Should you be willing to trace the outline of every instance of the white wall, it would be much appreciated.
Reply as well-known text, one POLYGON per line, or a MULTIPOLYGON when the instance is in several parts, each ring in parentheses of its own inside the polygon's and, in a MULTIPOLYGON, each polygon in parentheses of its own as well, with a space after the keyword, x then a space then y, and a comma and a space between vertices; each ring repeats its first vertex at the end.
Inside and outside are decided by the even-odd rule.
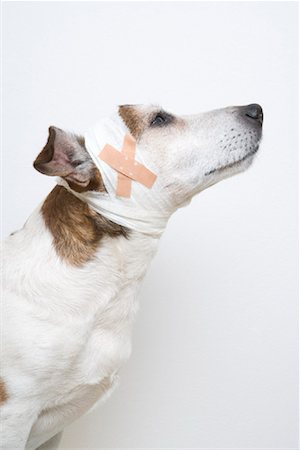
POLYGON ((54 181, 33 171, 32 162, 46 141, 49 124, 80 132, 110 111, 114 104, 158 102, 177 113, 191 113, 233 104, 262 103, 265 112, 264 139, 257 161, 247 173, 223 182, 204 192, 187 208, 177 213, 171 221, 141 292, 141 308, 135 328, 133 356, 122 372, 121 386, 106 404, 66 429, 62 445, 66 448, 229 448, 297 448, 297 135, 297 4, 289 2, 217 3, 99 3, 95 2, 39 3, 4 3, 4 95, 3 99, 4 191, 4 235, 21 226, 31 211, 52 187, 54 181))

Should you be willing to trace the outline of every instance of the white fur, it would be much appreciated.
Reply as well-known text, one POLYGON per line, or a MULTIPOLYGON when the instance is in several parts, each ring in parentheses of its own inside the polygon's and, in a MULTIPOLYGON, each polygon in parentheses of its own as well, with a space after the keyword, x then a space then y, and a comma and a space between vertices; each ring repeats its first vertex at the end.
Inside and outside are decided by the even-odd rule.
MULTIPOLYGON (((91 408, 95 403, 108 395, 116 385, 119 369, 131 353, 131 328, 138 308, 137 297, 138 289, 158 245, 158 238, 133 231, 130 238, 103 238, 95 258, 81 267, 73 267, 59 258, 52 244, 52 237, 45 225, 39 206, 21 230, 10 236, 4 244, 4 289, 2 358, 5 362, 1 374, 8 391, 9 399, 2 407, 2 445, 4 449, 35 449, 57 434, 67 425, 91 408)), ((174 203, 174 209, 186 204, 194 194, 224 178, 245 169, 252 161, 251 151, 257 147, 260 137, 258 132, 251 145, 243 146, 239 141, 231 151, 226 151, 224 141, 234 142, 233 135, 250 136, 249 131, 253 129, 252 125, 240 118, 235 108, 221 110, 182 119, 182 127, 177 126, 167 132, 162 128, 144 131, 139 146, 152 157, 153 163, 160 172, 165 196, 174 203), (240 159, 244 160, 232 167, 209 174, 214 169, 230 164, 240 159)), ((60 439, 56 438, 42 448, 54 448, 60 439)))
MULTIPOLYGON (((156 251, 158 240, 141 234, 135 235, 129 240, 122 238, 104 239, 95 258, 82 268, 75 268, 60 260, 52 246, 52 238, 45 225, 38 209, 29 219, 23 229, 12 236, 6 241, 4 249, 5 256, 4 263, 7 268, 4 274, 4 286, 7 290, 4 314, 3 342, 6 364, 2 372, 3 379, 7 380, 8 390, 14 393, 16 405, 13 398, 2 407, 3 437, 6 447, 21 447, 25 445, 31 427, 42 410, 56 407, 62 403, 61 413, 65 416, 65 423, 61 420, 58 427, 50 425, 50 433, 59 431, 90 407, 98 398, 100 385, 105 379, 105 390, 114 385, 118 370, 123 362, 129 357, 131 349, 131 327, 137 308, 136 293, 150 261, 156 251), (89 403, 74 411, 67 404, 76 399, 85 399, 88 393, 89 403), (17 422, 15 413, 24 402, 24 409, 17 422), (18 428, 21 441, 16 443, 16 428, 18 428), (28 417, 32 418, 28 429, 28 417)), ((29 447, 36 447, 46 440, 43 435, 40 440, 34 437, 29 441, 29 447)), ((44 422, 38 419, 32 434, 39 435, 44 422)))

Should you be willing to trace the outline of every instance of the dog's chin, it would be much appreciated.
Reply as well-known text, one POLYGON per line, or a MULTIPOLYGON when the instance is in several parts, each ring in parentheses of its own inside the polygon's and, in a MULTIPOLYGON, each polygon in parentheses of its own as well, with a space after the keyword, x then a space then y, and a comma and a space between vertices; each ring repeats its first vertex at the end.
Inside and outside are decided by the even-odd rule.
POLYGON ((252 164, 258 150, 259 146, 258 146, 250 152, 239 160, 229 164, 210 171, 209 173, 205 174, 206 181, 203 185, 201 190, 207 189, 209 187, 223 180, 243 172, 249 168, 252 164))
POLYGON ((244 157, 240 160, 231 164, 229 164, 226 166, 222 167, 216 171, 222 178, 226 178, 233 175, 243 172, 249 168, 252 164, 256 154, 257 150, 253 152, 252 152, 244 157))

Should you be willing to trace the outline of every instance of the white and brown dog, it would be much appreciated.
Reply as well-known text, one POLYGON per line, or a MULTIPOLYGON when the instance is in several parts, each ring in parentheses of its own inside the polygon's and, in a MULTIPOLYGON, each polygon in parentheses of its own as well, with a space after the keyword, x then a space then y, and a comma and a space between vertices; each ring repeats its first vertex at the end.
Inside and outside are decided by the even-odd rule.
POLYGON ((131 350, 131 330, 138 306, 136 293, 159 243, 159 237, 165 226, 168 218, 176 209, 188 203, 195 194, 223 179, 247 169, 252 163, 261 138, 263 113, 259 104, 226 108, 196 115, 179 117, 154 107, 124 105, 118 108, 117 115, 83 138, 50 126, 48 142, 35 161, 34 167, 44 174, 59 177, 58 184, 30 217, 22 229, 12 234, 4 243, 4 290, 2 360, 0 391, 2 428, 1 443, 3 449, 56 449, 63 429, 111 393, 117 382, 119 368, 129 357, 131 350), (125 130, 135 139, 137 147, 133 161, 155 174, 157 178, 152 187, 146 187, 136 179, 124 176, 130 191, 128 197, 115 195, 118 170, 103 161, 97 165, 97 153, 105 143, 115 146, 125 130))

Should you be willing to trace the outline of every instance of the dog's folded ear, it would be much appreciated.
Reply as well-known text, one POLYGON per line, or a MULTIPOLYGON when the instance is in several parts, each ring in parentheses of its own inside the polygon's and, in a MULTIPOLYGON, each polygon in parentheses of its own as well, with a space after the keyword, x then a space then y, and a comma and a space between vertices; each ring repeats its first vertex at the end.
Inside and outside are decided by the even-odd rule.
POLYGON ((33 164, 36 170, 44 174, 51 176, 60 176, 71 182, 83 187, 88 185, 94 173, 95 166, 90 156, 86 150, 84 144, 84 139, 55 127, 51 126, 49 129, 49 135, 48 140, 45 146, 37 157, 33 164))

